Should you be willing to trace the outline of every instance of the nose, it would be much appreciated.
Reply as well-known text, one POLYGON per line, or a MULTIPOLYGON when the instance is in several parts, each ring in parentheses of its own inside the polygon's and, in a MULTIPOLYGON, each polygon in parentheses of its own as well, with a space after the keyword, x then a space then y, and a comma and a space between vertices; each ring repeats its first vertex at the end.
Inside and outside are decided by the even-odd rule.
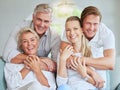
POLYGON ((94 30, 94 25, 92 23, 90 26, 91 31, 92 30, 94 30))
POLYGON ((32 45, 31 44, 31 41, 28 41, 28 46, 32 45))
POLYGON ((70 34, 73 35, 74 34, 74 30, 71 30, 70 34))
POLYGON ((45 24, 43 20, 41 23, 41 27, 44 27, 45 24))

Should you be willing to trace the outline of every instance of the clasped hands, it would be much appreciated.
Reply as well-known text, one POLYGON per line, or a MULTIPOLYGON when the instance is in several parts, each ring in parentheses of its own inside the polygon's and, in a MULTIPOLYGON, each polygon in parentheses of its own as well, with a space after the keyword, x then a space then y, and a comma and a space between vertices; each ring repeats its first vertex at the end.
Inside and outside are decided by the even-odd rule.
POLYGON ((25 67, 30 70, 44 70, 52 72, 55 72, 56 70, 56 62, 52 61, 50 58, 44 57, 39 57, 35 55, 29 55, 29 57, 28 55, 24 61, 25 67))

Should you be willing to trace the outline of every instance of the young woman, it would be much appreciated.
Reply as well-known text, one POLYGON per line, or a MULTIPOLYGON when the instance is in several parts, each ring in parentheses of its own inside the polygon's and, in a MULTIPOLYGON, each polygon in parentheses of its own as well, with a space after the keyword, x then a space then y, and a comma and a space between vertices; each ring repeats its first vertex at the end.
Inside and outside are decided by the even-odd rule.
POLYGON ((18 49, 19 49, 24 53, 22 54, 28 55, 28 56, 24 62, 24 63, 17 64, 7 63, 6 64, 4 70, 5 72, 5 76, 7 84, 8 90, 55 90, 56 86, 55 83, 54 74, 51 72, 47 71, 43 71, 41 67, 40 67, 42 60, 38 58, 37 53, 38 48, 39 44, 39 37, 35 31, 30 28, 26 27, 24 28, 22 28, 18 34, 17 39, 18 37, 18 49))
MULTIPOLYGON (((103 79, 94 71, 95 69, 91 67, 87 66, 86 67, 85 60, 82 60, 82 56, 87 57, 91 57, 92 55, 92 54, 87 42, 87 39, 85 38, 80 25, 80 18, 79 18, 76 16, 70 16, 66 21, 65 27, 66 31, 66 35, 68 42, 63 42, 61 43, 60 56, 57 58, 59 59, 58 64, 57 81, 58 86, 58 90, 59 90, 59 86, 61 88, 61 86, 66 84, 70 86, 70 88, 68 89, 75 90, 97 90, 97 88, 102 88, 103 86, 103 84, 99 85, 100 86, 96 85, 96 82, 95 77, 97 77, 101 80, 103 79), (70 61, 70 65, 69 63, 70 61)), ((61 89, 63 90, 65 89, 63 88, 61 89)))

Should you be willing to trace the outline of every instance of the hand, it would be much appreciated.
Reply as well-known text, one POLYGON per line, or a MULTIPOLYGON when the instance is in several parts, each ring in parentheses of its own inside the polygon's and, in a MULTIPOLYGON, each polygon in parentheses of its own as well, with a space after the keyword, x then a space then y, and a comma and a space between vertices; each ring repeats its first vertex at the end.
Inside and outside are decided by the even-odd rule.
POLYGON ((80 57, 78 57, 74 56, 73 60, 71 60, 71 68, 79 73, 82 77, 83 78, 85 78, 87 76, 87 72, 85 62, 84 60, 83 63, 81 62, 80 57))
POLYGON ((94 72, 92 76, 95 81, 95 85, 94 86, 98 88, 103 88, 104 86, 105 81, 104 80, 97 72, 94 72))
POLYGON ((33 55, 30 55, 24 62, 24 64, 28 66, 30 70, 33 70, 31 71, 37 72, 41 70, 40 65, 40 60, 37 56, 33 55))
POLYGON ((47 65, 48 69, 48 71, 55 72, 56 72, 57 68, 57 66, 56 62, 55 62, 49 58, 47 58, 43 57, 45 58, 41 58, 42 62, 43 62, 47 65))
POLYGON ((67 60, 66 63, 66 67, 70 69, 71 67, 71 60, 73 60, 72 54, 67 60))
POLYGON ((71 45, 67 45, 64 50, 60 52, 60 56, 61 60, 67 60, 69 57, 70 56, 73 54, 73 47, 71 45))

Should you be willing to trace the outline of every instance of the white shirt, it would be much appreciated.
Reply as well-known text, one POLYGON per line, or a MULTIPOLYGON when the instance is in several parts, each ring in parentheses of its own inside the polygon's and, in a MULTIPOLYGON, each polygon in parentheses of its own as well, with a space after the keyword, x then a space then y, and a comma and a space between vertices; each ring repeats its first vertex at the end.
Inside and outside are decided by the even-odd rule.
MULTIPOLYGON (((89 46, 90 44, 92 50, 92 54, 94 58, 103 57, 103 50, 110 49, 115 49, 115 38, 113 32, 109 29, 102 23, 101 22, 98 30, 95 36, 89 43, 89 46)), ((92 86, 90 86, 92 85, 88 83, 81 79, 81 78, 77 73, 77 72, 71 70, 67 70, 73 74, 71 74, 72 76, 70 77, 74 76, 72 77, 74 78, 67 77, 69 78, 63 78, 59 76, 57 76, 57 83, 59 87, 61 84, 65 84, 68 83, 72 85, 72 86, 75 85, 74 87, 77 87, 81 90, 86 90, 89 88, 93 88, 91 87, 95 88, 92 86), (78 83, 78 82, 80 79, 81 81, 78 83), (81 88, 78 87, 80 86, 81 88), (87 89, 85 89, 86 87, 87 89), (71 82, 68 82, 69 81, 71 82), (81 82, 83 83, 80 83, 81 82)), ((100 73, 98 74, 102 76, 105 81, 105 85, 103 89, 104 90, 106 87, 107 80, 106 79, 106 70, 96 70, 96 72, 100 73)), ((66 37, 64 37, 63 39, 65 42, 66 40, 67 42, 66 37)), ((65 34, 63 35, 65 36, 65 34)))
MULTIPOLYGON (((43 57, 48 57, 48 56, 51 51, 51 56, 52 60, 57 60, 57 55, 59 51, 59 47, 60 43, 61 39, 60 41, 60 37, 53 29, 52 31, 50 27, 42 37, 41 36, 38 52, 38 56, 43 57)), ((21 53, 18 49, 17 46, 17 42, 16 40, 17 34, 21 28, 25 27, 29 27, 33 29, 34 29, 33 24, 33 22, 31 21, 25 21, 20 24, 21 25, 16 26, 15 30, 11 33, 6 44, 4 48, 3 54, 3 58, 6 62, 10 62, 10 60, 16 56, 21 53)))
MULTIPOLYGON (((67 78, 59 77, 61 76, 57 75, 57 82, 58 86, 65 84, 71 85, 69 86, 73 89, 71 90, 85 90, 96 89, 96 87, 84 80, 78 72, 71 69, 68 69, 67 72, 68 77, 67 78)), ((74 53, 74 55, 77 55, 75 56, 81 57, 81 53, 74 53)), ((59 59, 58 61, 58 66, 59 64, 59 59)))
MULTIPOLYGON (((93 57, 96 58, 103 57, 103 51, 109 49, 115 49, 115 38, 113 32, 102 23, 100 23, 100 25, 99 29, 94 37, 89 43, 89 44, 91 47, 93 57)), ((106 77, 107 79, 106 74, 106 70, 96 70, 99 74, 100 75, 102 76, 105 81, 105 84, 104 89, 106 86, 107 81, 106 77)))
MULTIPOLYGON (((24 66, 24 64, 18 64, 6 63, 4 68, 5 76, 6 81, 8 90, 16 90, 22 87, 23 87, 28 84, 32 82, 40 82, 36 79, 36 75, 31 71, 27 74, 25 78, 23 80, 20 72, 20 70, 22 70, 24 66)), ((55 77, 53 73, 48 71, 42 71, 45 76, 47 79, 50 86, 50 89, 48 90, 55 90, 56 86, 55 79, 55 77)))

